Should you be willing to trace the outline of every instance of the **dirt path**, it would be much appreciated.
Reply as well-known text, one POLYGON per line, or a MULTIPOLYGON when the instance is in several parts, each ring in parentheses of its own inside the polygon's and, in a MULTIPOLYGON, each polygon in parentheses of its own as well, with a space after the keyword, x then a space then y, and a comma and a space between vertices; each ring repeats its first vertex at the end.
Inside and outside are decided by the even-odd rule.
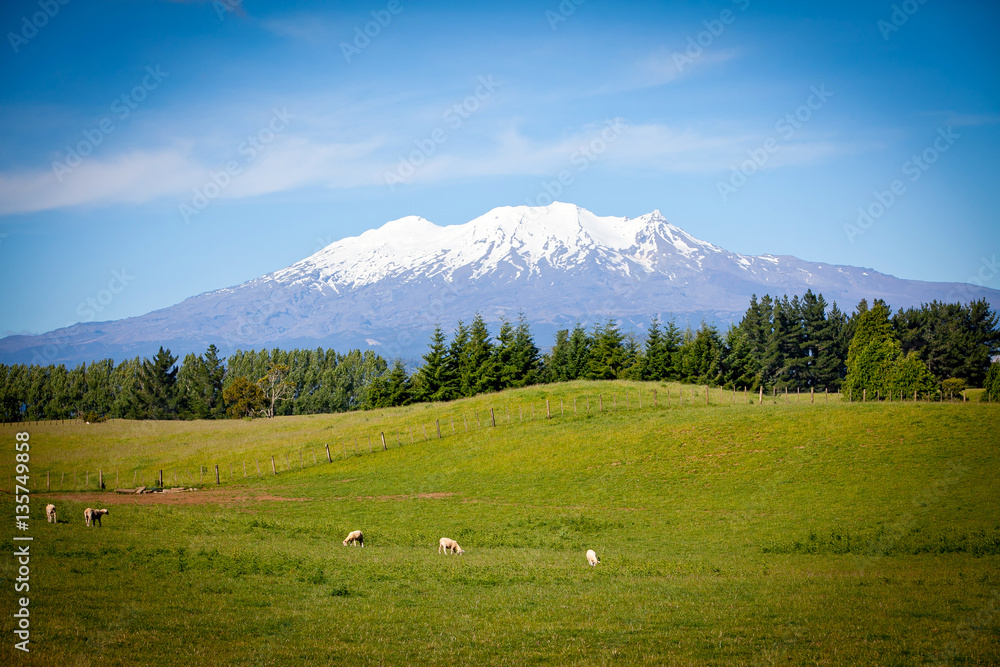
POLYGON ((58 493, 32 493, 33 498, 50 501, 54 500, 73 501, 94 506, 123 505, 149 505, 153 504, 174 505, 218 504, 241 504, 259 502, 302 502, 316 499, 303 497, 285 497, 262 493, 246 488, 227 488, 225 489, 204 489, 172 493, 120 494, 110 492, 58 493))

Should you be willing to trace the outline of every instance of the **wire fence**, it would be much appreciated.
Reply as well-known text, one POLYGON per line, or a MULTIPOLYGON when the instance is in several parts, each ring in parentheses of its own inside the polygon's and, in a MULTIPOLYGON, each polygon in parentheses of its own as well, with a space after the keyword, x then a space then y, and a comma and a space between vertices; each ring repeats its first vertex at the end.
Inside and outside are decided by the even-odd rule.
MULTIPOLYGON (((437 404, 443 411, 432 422, 409 418, 399 423, 386 423, 362 433, 357 426, 350 434, 319 444, 300 445, 264 455, 220 456, 219 461, 206 464, 162 464, 126 467, 114 463, 89 469, 60 470, 54 468, 31 474, 32 491, 89 491, 114 490, 131 493, 159 490, 203 488, 230 485, 369 455, 423 442, 536 421, 612 412, 658 410, 696 406, 821 405, 856 399, 850 395, 834 392, 759 390, 682 385, 655 389, 622 388, 615 390, 532 400, 507 401, 476 410, 448 409, 448 403, 437 404)), ((911 402, 921 400, 919 396, 869 396, 864 391, 860 402, 911 402)), ((31 423, 20 422, 3 426, 29 430, 31 423)), ((16 481, 15 475, 4 480, 12 491, 16 481)), ((955 401, 967 402, 965 395, 955 401)))

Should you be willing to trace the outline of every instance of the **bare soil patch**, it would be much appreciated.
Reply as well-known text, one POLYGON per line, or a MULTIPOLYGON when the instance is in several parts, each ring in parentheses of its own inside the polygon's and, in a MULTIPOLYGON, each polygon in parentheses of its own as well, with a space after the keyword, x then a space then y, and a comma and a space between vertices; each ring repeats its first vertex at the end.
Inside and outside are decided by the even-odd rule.
POLYGON ((250 489, 238 488, 205 489, 172 493, 120 494, 112 492, 58 493, 37 493, 32 495, 40 499, 74 501, 95 506, 120 505, 175 505, 228 504, 263 502, 304 502, 316 499, 303 497, 286 497, 256 492, 250 489))

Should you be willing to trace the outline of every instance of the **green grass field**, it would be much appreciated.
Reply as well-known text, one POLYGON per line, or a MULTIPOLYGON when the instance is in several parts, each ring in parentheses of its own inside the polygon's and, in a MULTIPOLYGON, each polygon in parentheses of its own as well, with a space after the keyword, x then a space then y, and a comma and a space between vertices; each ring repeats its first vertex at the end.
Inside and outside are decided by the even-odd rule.
MULTIPOLYGON (((45 665, 336 664, 796 664, 1000 664, 1000 428, 1000 408, 992 403, 843 403, 832 397, 765 397, 764 405, 716 390, 705 406, 704 389, 685 387, 681 404, 677 385, 580 382, 387 411, 243 421, 31 425, 32 498, 31 654, 13 650, 14 542, 1 542, 7 664, 45 665), (201 464, 212 469, 201 491, 158 496, 123 496, 65 484, 65 472, 117 474, 149 483, 160 468, 183 479, 201 464), (109 508, 103 527, 86 529, 82 516, 85 506, 109 508), (467 552, 461 557, 436 554, 438 537, 454 537, 467 552), (340 545, 353 528, 365 531, 365 549, 340 545), (58 505, 60 524, 45 523, 45 503, 58 505), (590 547, 602 563, 591 569, 583 556, 590 547), (225 472, 216 487, 215 464, 225 472), (46 470, 53 490, 44 492, 46 470)), ((5 474, 13 469, 13 426, 0 431, 10 444, 5 474)))

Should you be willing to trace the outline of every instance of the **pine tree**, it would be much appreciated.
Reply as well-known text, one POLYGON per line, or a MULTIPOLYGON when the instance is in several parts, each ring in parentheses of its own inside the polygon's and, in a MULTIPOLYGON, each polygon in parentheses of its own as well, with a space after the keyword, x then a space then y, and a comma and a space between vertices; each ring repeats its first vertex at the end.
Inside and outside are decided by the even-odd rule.
POLYGON ((499 389, 502 390, 512 386, 511 382, 515 376, 515 370, 512 363, 514 330, 512 325, 505 317, 501 317, 500 325, 493 351, 493 363, 498 373, 499 389))
POLYGON ((594 341, 587 333, 581 323, 577 323, 569 334, 568 347, 568 357, 566 371, 567 380, 574 380, 586 377, 589 360, 594 341))
POLYGON ((840 360, 836 355, 836 332, 833 322, 827 318, 825 301, 822 295, 815 295, 808 289, 801 302, 801 310, 803 335, 800 356, 804 361, 801 370, 801 380, 799 385, 803 388, 811 387, 816 389, 835 388, 839 381, 840 360))
POLYGON ((449 388, 445 383, 447 371, 445 367, 447 351, 445 343, 445 336, 440 325, 437 325, 432 335, 428 352, 423 355, 424 364, 417 372, 414 384, 414 392, 415 400, 421 402, 445 400, 449 388))
POLYGON ((660 381, 677 379, 677 372, 674 366, 675 356, 678 350, 680 339, 680 333, 673 321, 668 322, 666 331, 661 331, 659 319, 655 316, 651 321, 645 344, 645 351, 642 362, 642 379, 647 380, 655 380, 660 381))
POLYGON ((753 354, 752 346, 743 330, 736 325, 731 325, 727 331, 723 345, 722 362, 722 375, 723 381, 727 387, 756 390, 758 386, 760 364, 753 354))
POLYGON ((715 385, 720 384, 721 372, 722 344, 716 327, 703 322, 691 340, 689 353, 686 364, 689 381, 693 381, 698 384, 715 385))
POLYGON ((539 381, 539 351, 533 340, 529 327, 523 314, 519 315, 518 324, 514 329, 511 344, 511 352, 509 360, 510 368, 508 387, 521 387, 534 384, 539 381))
POLYGON ((550 352, 545 355, 543 364, 544 370, 544 381, 549 383, 558 382, 564 382, 569 380, 569 329, 557 330, 555 343, 550 352))
POLYGON ((500 388, 500 371, 495 359, 494 346, 490 340, 491 336, 484 320, 481 315, 477 312, 469 329, 469 342, 466 354, 468 361, 467 371, 469 378, 465 381, 470 389, 470 395, 495 391, 500 388))
POLYGON ((447 355, 449 368, 448 381, 451 385, 450 393, 453 398, 472 395, 472 372, 469 354, 469 345, 470 337, 468 327, 460 320, 455 331, 447 355))
POLYGON ((140 369, 135 393, 139 418, 146 419, 170 419, 176 417, 177 400, 176 391, 176 377, 179 369, 175 366, 177 359, 161 346, 152 360, 143 360, 140 369))
POLYGON ((586 378, 598 380, 618 378, 625 363, 625 354, 623 344, 624 336, 613 319, 609 319, 603 326, 595 327, 593 335, 593 342, 586 367, 586 378))

